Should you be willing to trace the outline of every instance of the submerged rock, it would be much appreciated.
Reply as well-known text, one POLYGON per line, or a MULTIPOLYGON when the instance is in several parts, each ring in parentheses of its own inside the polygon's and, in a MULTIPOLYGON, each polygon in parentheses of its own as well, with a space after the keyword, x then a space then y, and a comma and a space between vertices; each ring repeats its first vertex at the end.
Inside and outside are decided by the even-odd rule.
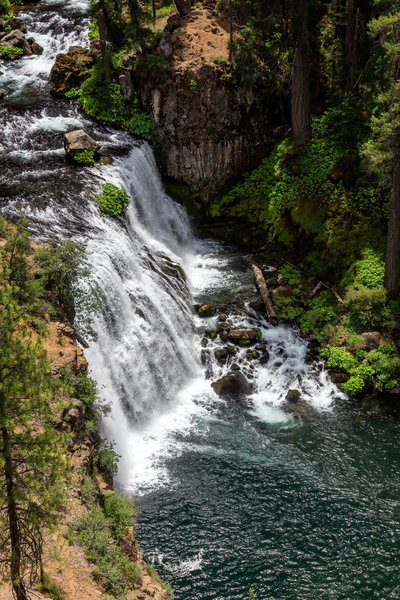
POLYGON ((100 146, 96 141, 83 130, 75 130, 64 134, 64 146, 66 154, 72 158, 74 158, 78 154, 84 151, 90 151, 95 152, 99 150, 100 146))
POLYGON ((247 395, 252 393, 253 389, 252 385, 240 371, 234 370, 225 375, 218 380, 212 383, 212 387, 217 394, 222 397, 229 396, 236 396, 244 394, 247 395))
POLYGON ((214 315, 216 311, 216 307, 208 304, 204 304, 206 305, 202 305, 198 310, 198 313, 200 317, 210 317, 214 315))

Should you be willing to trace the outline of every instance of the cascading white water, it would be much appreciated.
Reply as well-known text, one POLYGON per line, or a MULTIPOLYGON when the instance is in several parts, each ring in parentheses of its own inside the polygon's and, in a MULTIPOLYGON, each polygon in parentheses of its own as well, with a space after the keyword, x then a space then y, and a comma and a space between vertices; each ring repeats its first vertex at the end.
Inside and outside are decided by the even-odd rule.
MULTIPOLYGON (((103 311, 93 317, 98 340, 90 345, 87 355, 91 372, 112 409, 104 424, 107 436, 114 441, 122 456, 117 484, 134 494, 165 484, 168 479, 167 458, 182 451, 186 432, 203 426, 222 402, 213 392, 210 383, 230 368, 215 362, 214 351, 222 342, 209 340, 202 354, 207 356, 207 368, 200 364, 201 340, 204 328, 213 326, 213 319, 204 321, 194 316, 192 301, 233 296, 251 288, 250 271, 247 259, 213 241, 200 241, 193 235, 186 211, 165 195, 150 146, 133 141, 130 135, 97 126, 86 118, 74 103, 50 99, 47 78, 56 54, 77 43, 85 44, 88 24, 85 1, 75 0, 66 5, 45 0, 39 13, 35 11, 24 14, 30 32, 44 48, 44 55, 28 57, 12 64, 1 77, 0 86, 6 90, 10 104, 5 122, 5 132, 0 149, 11 172, 19 171, 17 190, 11 188, 15 201, 8 198, 7 213, 30 216, 34 233, 40 239, 53 236, 86 240, 93 281, 103 294, 103 311), (109 165, 79 171, 64 161, 61 132, 76 127, 85 127, 100 141, 104 150, 118 149, 120 156, 109 165), (94 201, 103 179, 112 182, 129 192, 131 200, 124 222, 102 216, 94 201), (29 106, 26 110, 12 109, 21 102, 29 106), (32 203, 26 205, 27 191, 31 188, 32 203), (182 267, 188 278, 186 283, 177 264, 182 267)), ((233 316, 235 324, 260 325, 272 357, 268 365, 251 365, 246 362, 244 350, 238 352, 237 359, 243 362, 245 374, 255 382, 255 390, 247 409, 261 420, 284 425, 293 423, 293 417, 279 408, 289 387, 296 386, 313 406, 327 408, 337 392, 324 373, 305 365, 306 344, 292 329, 283 327, 272 329, 249 311, 247 316, 233 316)))

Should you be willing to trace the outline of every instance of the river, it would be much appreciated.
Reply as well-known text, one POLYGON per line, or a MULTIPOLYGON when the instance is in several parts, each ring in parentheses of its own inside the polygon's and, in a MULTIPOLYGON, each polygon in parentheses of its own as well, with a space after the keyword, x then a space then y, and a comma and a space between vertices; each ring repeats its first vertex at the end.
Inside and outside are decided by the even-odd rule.
POLYGON ((87 45, 87 5, 83 0, 61 1, 44 0, 23 13, 30 34, 44 47, 44 54, 1 64, 0 88, 6 92, 6 101, 0 105, 2 136, 0 141, 1 211, 12 218, 28 216, 33 236, 40 241, 52 236, 86 241, 87 259, 92 268, 92 281, 103 293, 103 310, 93 317, 98 337, 86 351, 89 367, 112 411, 103 421, 104 434, 115 443, 121 458, 116 486, 137 499, 140 510, 137 533, 145 554, 164 578, 171 579, 176 600, 244 600, 253 586, 259 600, 317 600, 384 600, 400 598, 399 571, 400 497, 398 424, 388 417, 370 415, 349 401, 331 383, 321 364, 308 364, 306 343, 293 328, 282 325, 274 329, 248 308, 246 301, 253 291, 249 256, 214 240, 198 238, 185 211, 165 194, 150 146, 122 132, 103 127, 85 117, 75 103, 51 97, 48 76, 56 54, 75 44, 87 45), (233 324, 259 327, 270 354, 268 364, 247 360, 245 348, 238 351, 234 359, 254 385, 254 392, 245 403, 221 400, 212 390, 211 383, 230 368, 216 361, 214 352, 224 344, 206 333, 217 326, 217 317, 199 319, 192 306, 201 302, 228 303, 233 324), (67 163, 63 148, 63 132, 82 127, 98 140, 112 162, 83 170, 67 163), (94 200, 103 180, 115 183, 130 193, 131 201, 124 219, 103 218, 94 200), (302 411, 289 411, 284 399, 290 388, 302 390, 302 411))

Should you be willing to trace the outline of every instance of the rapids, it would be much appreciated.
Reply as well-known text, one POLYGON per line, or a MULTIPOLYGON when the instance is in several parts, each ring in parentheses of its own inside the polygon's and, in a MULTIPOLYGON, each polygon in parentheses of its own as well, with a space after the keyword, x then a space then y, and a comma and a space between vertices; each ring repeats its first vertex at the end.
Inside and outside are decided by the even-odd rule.
POLYGON ((98 125, 86 117, 74 103, 51 97, 48 76, 56 54, 75 44, 87 45, 87 3, 83 0, 44 0, 23 14, 29 32, 46 50, 40 55, 1 65, 0 87, 8 96, 0 108, 1 211, 10 218, 29 217, 33 236, 40 241, 50 236, 86 241, 93 285, 102 290, 103 308, 93 319, 98 336, 86 352, 90 370, 112 411, 103 422, 104 434, 115 443, 121 458, 116 486, 139 500, 138 535, 148 560, 153 561, 162 576, 172 580, 177 600, 243 600, 253 585, 260 600, 371 599, 399 598, 398 547, 400 530, 398 425, 388 418, 370 416, 351 405, 330 381, 321 364, 307 364, 307 343, 290 326, 271 327, 247 307, 246 301, 253 291, 249 256, 212 240, 197 238, 185 211, 165 194, 150 147, 126 134, 98 125), (235 324, 260 327, 271 357, 266 365, 246 361, 244 348, 235 357, 256 388, 245 405, 217 398, 209 384, 229 369, 213 358, 221 342, 207 338, 205 330, 214 328, 217 318, 199 319, 192 308, 194 303, 239 301, 244 308, 232 317, 235 324), (110 165, 82 169, 67 163, 63 149, 63 132, 81 126, 98 140, 113 159, 110 165), (124 188, 132 198, 124 219, 103 218, 93 199, 104 179, 124 188), (301 413, 288 411, 283 398, 292 387, 300 389, 304 400, 301 413))

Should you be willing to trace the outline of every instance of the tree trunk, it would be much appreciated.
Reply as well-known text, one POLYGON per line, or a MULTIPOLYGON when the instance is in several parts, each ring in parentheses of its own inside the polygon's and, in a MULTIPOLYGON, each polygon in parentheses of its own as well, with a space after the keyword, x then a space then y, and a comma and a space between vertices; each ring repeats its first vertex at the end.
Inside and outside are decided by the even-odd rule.
POLYGON ((391 203, 386 252, 385 277, 385 286, 391 295, 398 298, 400 285, 400 156, 395 156, 392 185, 391 203))
POLYGON ((308 30, 309 12, 309 0, 301 0, 297 6, 298 14, 296 21, 295 41, 295 51, 292 69, 291 96, 291 117, 293 134, 293 138, 301 144, 307 143, 311 136, 310 83, 309 48, 308 30))
POLYGON ((360 24, 360 12, 358 7, 355 11, 354 0, 347 0, 346 15, 345 51, 347 67, 347 89, 352 90, 354 89, 356 82, 356 77, 358 70, 359 61, 358 48, 358 44, 360 24))
MULTIPOLYGON (((13 476, 13 471, 8 431, 5 425, 1 428, 2 446, 1 451, 4 462, 4 472, 7 496, 6 500, 7 508, 7 514, 9 526, 9 537, 11 545, 10 576, 14 593, 17 600, 29 600, 21 576, 21 543, 18 524, 17 508, 15 498, 15 486, 13 476)), ((3 424, 5 422, 4 399, 0 395, 0 410, 3 424)))
POLYGON ((185 2, 185 0, 175 0, 175 4, 180 16, 184 16, 187 15, 190 9, 190 3, 189 1, 185 2))

